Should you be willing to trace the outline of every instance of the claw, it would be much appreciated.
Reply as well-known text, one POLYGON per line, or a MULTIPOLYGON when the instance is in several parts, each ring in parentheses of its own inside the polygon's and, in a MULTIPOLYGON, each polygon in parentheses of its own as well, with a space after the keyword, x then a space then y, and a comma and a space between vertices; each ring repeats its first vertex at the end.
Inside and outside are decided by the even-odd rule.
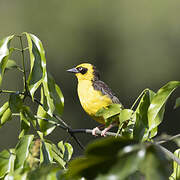
POLYGON ((101 136, 105 137, 106 136, 106 132, 114 126, 114 124, 112 124, 110 125, 101 132, 101 136))
POLYGON ((93 137, 94 136, 99 136, 95 133, 98 131, 99 131, 101 130, 97 127, 93 129, 92 132, 93 137))
POLYGON ((108 128, 106 128, 101 132, 101 136, 105 137, 106 136, 106 132, 110 129, 108 128))

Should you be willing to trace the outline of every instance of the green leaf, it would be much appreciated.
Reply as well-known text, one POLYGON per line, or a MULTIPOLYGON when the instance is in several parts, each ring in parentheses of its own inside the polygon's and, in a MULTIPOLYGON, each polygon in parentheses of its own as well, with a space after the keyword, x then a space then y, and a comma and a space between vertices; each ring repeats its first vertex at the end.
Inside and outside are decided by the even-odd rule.
POLYGON ((48 113, 52 116, 53 112, 54 113, 60 116, 62 115, 64 104, 64 98, 61 91, 59 87, 55 82, 53 78, 50 74, 49 72, 47 75, 47 82, 45 81, 43 81, 44 94, 46 98, 46 100, 48 107, 48 113))
POLYGON ((27 134, 30 128, 30 123, 27 119, 26 115, 24 111, 21 111, 20 114, 21 130, 21 134, 20 132, 19 137, 20 138, 27 134))
POLYGON ((42 145, 40 149, 40 163, 42 163, 42 165, 48 165, 48 164, 53 162, 52 146, 51 144, 46 142, 42 141, 42 145))
POLYGON ((144 141, 148 139, 149 132, 148 129, 149 129, 148 124, 148 109, 152 100, 155 95, 155 93, 151 90, 147 89, 141 99, 135 112, 136 116, 136 120, 133 132, 133 137, 137 140, 144 141))
POLYGON ((4 103, 4 104, 0 109, 0 113, 1 125, 2 125, 7 122, 7 121, 11 119, 12 115, 12 114, 9 108, 9 102, 8 102, 4 103))
POLYGON ((15 157, 16 157, 14 153, 14 151, 15 150, 11 149, 8 151, 9 150, 4 150, 0 152, 0 178, 3 178, 7 172, 8 173, 9 173, 13 171, 14 169, 14 165, 15 157))
POLYGON ((73 146, 72 148, 71 144, 67 143, 63 143, 63 141, 60 141, 58 144, 58 146, 61 150, 63 154, 63 158, 65 162, 68 162, 70 160, 73 153, 73 146))
POLYGON ((19 113, 22 108, 23 102, 21 95, 18 93, 13 93, 10 95, 9 102, 9 106, 12 113, 19 113))
MULTIPOLYGON (((84 177, 88 179, 95 179, 99 174, 104 175, 111 171, 113 172, 114 167, 116 166, 117 168, 117 173, 119 173, 118 168, 123 168, 125 157, 128 153, 130 153, 134 151, 138 151, 139 148, 141 149, 141 147, 135 147, 136 146, 134 141, 121 138, 115 138, 109 137, 111 138, 106 138, 98 140, 94 142, 88 146, 85 152, 85 156, 80 158, 77 158, 70 162, 69 167, 67 180, 68 178, 72 179, 76 179, 78 177, 84 177)), ((128 173, 127 169, 127 174, 125 173, 127 175, 132 172, 134 171, 132 166, 136 169, 136 165, 132 163, 131 165, 132 161, 128 161, 130 162, 127 162, 127 166, 131 166, 132 168, 128 173)), ((136 163, 138 164, 138 160, 137 159, 136 163)))
POLYGON ((44 108, 50 116, 53 116, 53 113, 56 113, 57 115, 61 115, 63 110, 64 103, 64 99, 62 93, 60 89, 50 74, 47 74, 45 52, 43 46, 41 42, 35 35, 27 33, 25 33, 28 41, 29 50, 31 63, 31 68, 27 83, 29 88, 32 99, 33 99, 35 91, 36 91, 41 84, 43 84, 44 95, 46 99, 46 105, 48 106, 44 106, 44 108))
POLYGON ((23 136, 28 133, 31 123, 35 129, 36 127, 36 118, 35 118, 33 113, 32 113, 30 108, 27 106, 23 105, 21 110, 20 112, 21 128, 21 132, 19 136, 19 138, 23 136))
POLYGON ((6 108, 6 110, 3 114, 1 118, 1 125, 2 125, 8 121, 11 120, 12 114, 11 110, 10 109, 9 107, 7 110, 6 108))
POLYGON ((14 35, 10 36, 9 36, 0 41, 0 86, 2 83, 2 81, 4 73, 7 63, 9 57, 12 52, 12 48, 11 50, 9 49, 10 43, 14 36, 14 35))
POLYGON ((170 82, 166 84, 166 85, 159 89, 157 93, 152 100, 152 101, 149 107, 148 112, 148 117, 149 129, 150 131, 155 128, 162 122, 164 113, 165 105, 165 104, 167 100, 171 94, 176 88, 180 86, 180 82, 178 81, 170 81, 170 82))
POLYGON ((5 69, 6 67, 6 70, 14 69, 18 67, 15 61, 13 60, 8 59, 7 63, 5 69))
MULTIPOLYGON (((40 105, 39 105, 37 113, 37 116, 42 118, 43 119, 38 119, 38 123, 40 127, 41 133, 42 131, 44 135, 48 135, 49 134, 54 130, 56 126, 53 124, 45 120, 44 119, 44 118, 56 123, 58 123, 58 122, 55 118, 50 116, 44 108, 40 105)), ((41 88, 41 103, 44 104, 42 105, 46 107, 46 99, 44 95, 43 88, 41 88)))
POLYGON ((118 104, 112 104, 106 107, 107 108, 102 108, 96 112, 96 116, 99 117, 103 116, 105 120, 106 119, 107 119, 120 113, 122 109, 122 105, 118 104))
POLYGON ((176 100, 176 102, 174 108, 175 109, 179 107, 180 105, 180 98, 179 96, 176 100))
POLYGON ((56 165, 43 165, 45 166, 41 166, 37 168, 33 171, 29 172, 27 178, 29 180, 54 180, 58 179, 63 180, 67 180, 65 179, 64 178, 64 171, 61 170, 61 167, 60 167, 56 165))
POLYGON ((120 114, 119 116, 119 120, 120 124, 121 124, 126 121, 129 120, 131 120, 133 115, 134 111, 130 109, 123 109, 120 114))
POLYGON ((30 91, 30 93, 33 99, 34 95, 35 91, 36 91, 43 81, 45 76, 46 70, 46 63, 45 52, 43 46, 41 42, 35 35, 27 33, 25 33, 25 34, 27 38, 29 50, 30 57, 30 61, 31 67, 29 76, 27 81, 28 87, 30 91))
POLYGON ((62 150, 58 148, 54 143, 52 146, 52 152, 53 158, 64 170, 65 168, 66 163, 65 160, 63 158, 63 154, 62 150))
POLYGON ((143 161, 145 157, 146 153, 146 149, 144 147, 142 148, 138 146, 137 147, 132 145, 133 146, 129 145, 131 146, 126 146, 123 150, 119 152, 119 157, 118 155, 119 160, 110 170, 107 174, 98 176, 97 179, 98 180, 106 180, 111 179, 112 175, 113 177, 114 178, 120 180, 124 180, 131 175, 137 171, 140 165, 143 161))
POLYGON ((146 156, 140 167, 140 171, 145 175, 145 179, 148 180, 152 180, 152 176, 154 180, 163 180, 168 179, 171 173, 171 164, 168 158, 167 157, 160 149, 153 145, 154 146, 151 146, 147 149, 146 156))
MULTIPOLYGON (((179 180, 180 178, 180 165, 178 165, 174 160, 173 165, 173 172, 170 177, 170 180, 179 180)), ((174 153, 174 155, 178 157, 179 159, 180 157, 180 149, 177 149, 174 153)))
POLYGON ((24 163, 28 156, 29 152, 29 148, 34 137, 34 135, 26 135, 22 137, 21 137, 17 145, 16 146, 15 151, 16 155, 15 164, 15 169, 22 168, 24 167, 24 163))

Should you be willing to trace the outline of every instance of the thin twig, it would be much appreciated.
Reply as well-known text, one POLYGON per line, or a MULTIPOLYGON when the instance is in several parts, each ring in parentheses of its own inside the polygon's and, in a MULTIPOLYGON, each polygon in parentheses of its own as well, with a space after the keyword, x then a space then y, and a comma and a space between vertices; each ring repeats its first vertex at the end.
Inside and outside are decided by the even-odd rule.
POLYGON ((172 136, 166 139, 158 141, 155 141, 157 145, 158 144, 162 144, 173 140, 179 137, 180 137, 180 134, 179 134, 172 136))
MULTIPOLYGON (((91 129, 71 129, 71 132, 76 133, 82 133, 91 134, 92 136, 92 131, 94 130, 91 129)), ((116 134, 119 138, 120 137, 122 136, 118 134, 118 136, 116 133, 110 132, 106 132, 106 136, 112 136, 116 137, 116 134)), ((98 130, 96 132, 97 135, 101 135, 102 131, 98 130)))
POLYGON ((132 110, 138 101, 143 95, 144 94, 145 94, 148 89, 149 88, 145 89, 140 93, 140 94, 133 104, 130 109, 132 110))
POLYGON ((25 58, 23 45, 22 36, 19 36, 20 40, 21 47, 22 61, 23 68, 24 78, 24 87, 25 85, 24 89, 25 87, 25 91, 28 95, 28 91, 27 80, 26 75, 25 62, 25 58))
MULTIPOLYGON (((72 128, 66 123, 64 122, 66 121, 61 120, 63 119, 58 116, 54 114, 53 113, 53 117, 60 121, 60 123, 64 124, 62 125, 58 123, 57 124, 53 123, 54 124, 58 127, 59 127, 67 131, 80 147, 80 148, 84 150, 84 147, 77 137, 75 136, 73 132, 71 132, 72 128)), ((35 102, 41 106, 43 107, 43 104, 36 98, 34 98, 34 102, 35 102)), ((29 94, 26 95, 31 98, 31 95, 29 94)), ((43 119, 48 121, 50 120, 47 119, 43 119)))
POLYGON ((158 144, 154 143, 152 144, 155 144, 157 146, 165 153, 174 161, 179 165, 180 165, 180 159, 176 156, 170 151, 164 147, 158 144))

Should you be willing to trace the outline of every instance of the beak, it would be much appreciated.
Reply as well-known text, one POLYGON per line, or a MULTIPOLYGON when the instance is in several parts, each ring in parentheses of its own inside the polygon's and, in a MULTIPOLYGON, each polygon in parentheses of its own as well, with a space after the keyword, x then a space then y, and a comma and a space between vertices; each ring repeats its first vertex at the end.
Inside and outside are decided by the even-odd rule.
POLYGON ((68 69, 67 72, 75 73, 79 73, 79 71, 75 68, 71 68, 73 69, 68 69))

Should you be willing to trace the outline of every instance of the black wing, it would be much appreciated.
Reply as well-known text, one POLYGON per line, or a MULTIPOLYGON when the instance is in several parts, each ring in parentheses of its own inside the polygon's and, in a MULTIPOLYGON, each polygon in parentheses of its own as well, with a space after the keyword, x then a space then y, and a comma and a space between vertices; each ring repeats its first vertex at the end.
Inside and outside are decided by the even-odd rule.
POLYGON ((104 82, 100 80, 95 80, 97 81, 93 81, 93 86, 95 90, 98 90, 102 92, 102 94, 107 95, 111 98, 112 102, 116 104, 121 104, 119 100, 108 86, 108 85, 104 83, 104 82))

